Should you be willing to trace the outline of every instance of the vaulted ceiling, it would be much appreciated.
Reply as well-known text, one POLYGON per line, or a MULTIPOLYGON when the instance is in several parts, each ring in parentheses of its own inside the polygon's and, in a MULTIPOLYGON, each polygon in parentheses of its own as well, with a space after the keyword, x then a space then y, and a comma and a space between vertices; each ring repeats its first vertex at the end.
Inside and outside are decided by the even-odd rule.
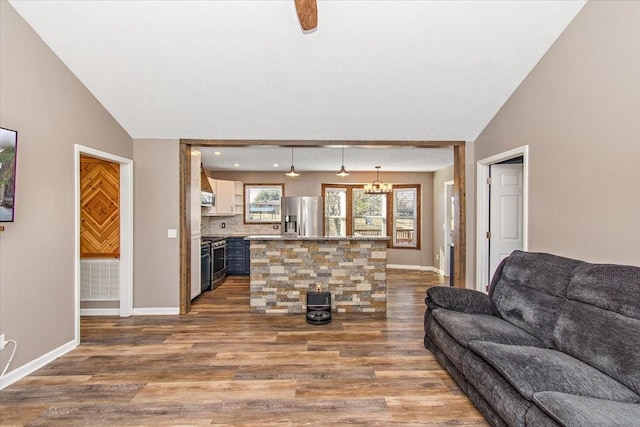
POLYGON ((585 1, 490 1, 318 0, 318 28, 310 32, 301 30, 293 0, 198 1, 152 0, 114 1, 84 0, 58 1, 10 0, 12 5, 133 138, 369 140, 473 141, 583 6, 585 1))

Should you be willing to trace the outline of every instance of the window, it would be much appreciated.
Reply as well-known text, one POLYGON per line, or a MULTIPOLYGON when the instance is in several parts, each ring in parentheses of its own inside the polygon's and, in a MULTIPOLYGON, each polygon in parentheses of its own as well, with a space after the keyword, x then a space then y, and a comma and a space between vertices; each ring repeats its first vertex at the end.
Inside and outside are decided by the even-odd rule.
POLYGON ((364 191, 363 185, 351 185, 323 184, 325 227, 328 236, 392 236, 390 246, 394 248, 403 248, 420 249, 420 235, 419 229, 420 219, 420 201, 421 188, 419 184, 400 184, 394 185, 393 193, 387 194, 366 195, 364 191))
POLYGON ((347 189, 343 187, 341 188, 324 188, 325 218, 325 228, 327 231, 327 236, 347 236, 347 231, 346 221, 347 217, 347 203, 346 199, 347 189))
POLYGON ((386 226, 387 220, 387 196, 382 194, 370 195, 366 195, 363 188, 353 188, 352 193, 352 235, 357 236, 387 236, 386 226))
POLYGON ((244 184, 244 223, 280 223, 281 219, 281 198, 284 193, 284 184, 244 184))
POLYGON ((393 247, 404 247, 419 248, 418 230, 419 224, 419 203, 420 185, 403 186, 405 185, 393 187, 393 196, 392 243, 393 247))

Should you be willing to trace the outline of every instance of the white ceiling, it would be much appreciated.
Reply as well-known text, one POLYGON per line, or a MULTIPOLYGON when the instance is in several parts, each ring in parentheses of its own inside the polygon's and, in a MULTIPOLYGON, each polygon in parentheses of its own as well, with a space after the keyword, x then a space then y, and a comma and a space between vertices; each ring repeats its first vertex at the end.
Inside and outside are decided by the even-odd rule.
POLYGON ((154 0, 103 1, 93 0, 9 0, 12 5, 133 138, 200 139, 368 140, 473 141, 582 7, 585 1, 490 1, 318 0, 318 30, 306 33, 299 26, 293 0, 198 1, 154 0))
MULTIPOLYGON (((452 147, 442 148, 412 148, 394 147, 393 149, 369 147, 345 147, 344 152, 344 165, 348 172, 367 171, 375 171, 375 166, 381 166, 380 173, 395 171, 414 172, 433 172, 453 164, 453 151, 452 147)), ((260 147, 240 148, 223 147, 213 148, 199 148, 202 154, 202 162, 209 169, 220 171, 288 171, 292 163, 292 149, 283 147, 260 147)), ((293 163, 297 172, 308 171, 338 171, 342 164, 342 152, 340 146, 323 147, 293 148, 293 163)))

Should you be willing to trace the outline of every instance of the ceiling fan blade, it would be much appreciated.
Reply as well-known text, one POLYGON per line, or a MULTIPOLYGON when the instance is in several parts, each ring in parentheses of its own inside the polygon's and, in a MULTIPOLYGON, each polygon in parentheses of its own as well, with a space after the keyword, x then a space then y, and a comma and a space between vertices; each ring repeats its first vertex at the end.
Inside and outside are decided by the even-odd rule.
POLYGON ((303 30, 311 30, 317 28, 317 5, 316 0, 295 0, 295 4, 300 23, 303 30))

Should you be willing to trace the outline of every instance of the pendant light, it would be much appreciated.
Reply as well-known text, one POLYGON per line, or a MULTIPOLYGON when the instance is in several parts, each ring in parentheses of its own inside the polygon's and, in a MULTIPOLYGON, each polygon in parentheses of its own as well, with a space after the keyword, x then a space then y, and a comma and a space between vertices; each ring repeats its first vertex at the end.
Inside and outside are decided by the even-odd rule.
POLYGON ((384 194, 392 192, 392 185, 383 183, 379 178, 379 170, 382 166, 375 166, 376 170, 376 179, 370 184, 364 184, 364 190, 365 194, 384 194))
POLYGON ((350 174, 345 170, 344 161, 344 147, 342 147, 342 165, 340 171, 335 175, 342 177, 348 176, 350 174))
POLYGON ((284 174, 290 177, 295 177, 299 176, 299 173, 296 172, 295 169, 293 162, 293 146, 291 149, 291 165, 289 173, 284 174))

